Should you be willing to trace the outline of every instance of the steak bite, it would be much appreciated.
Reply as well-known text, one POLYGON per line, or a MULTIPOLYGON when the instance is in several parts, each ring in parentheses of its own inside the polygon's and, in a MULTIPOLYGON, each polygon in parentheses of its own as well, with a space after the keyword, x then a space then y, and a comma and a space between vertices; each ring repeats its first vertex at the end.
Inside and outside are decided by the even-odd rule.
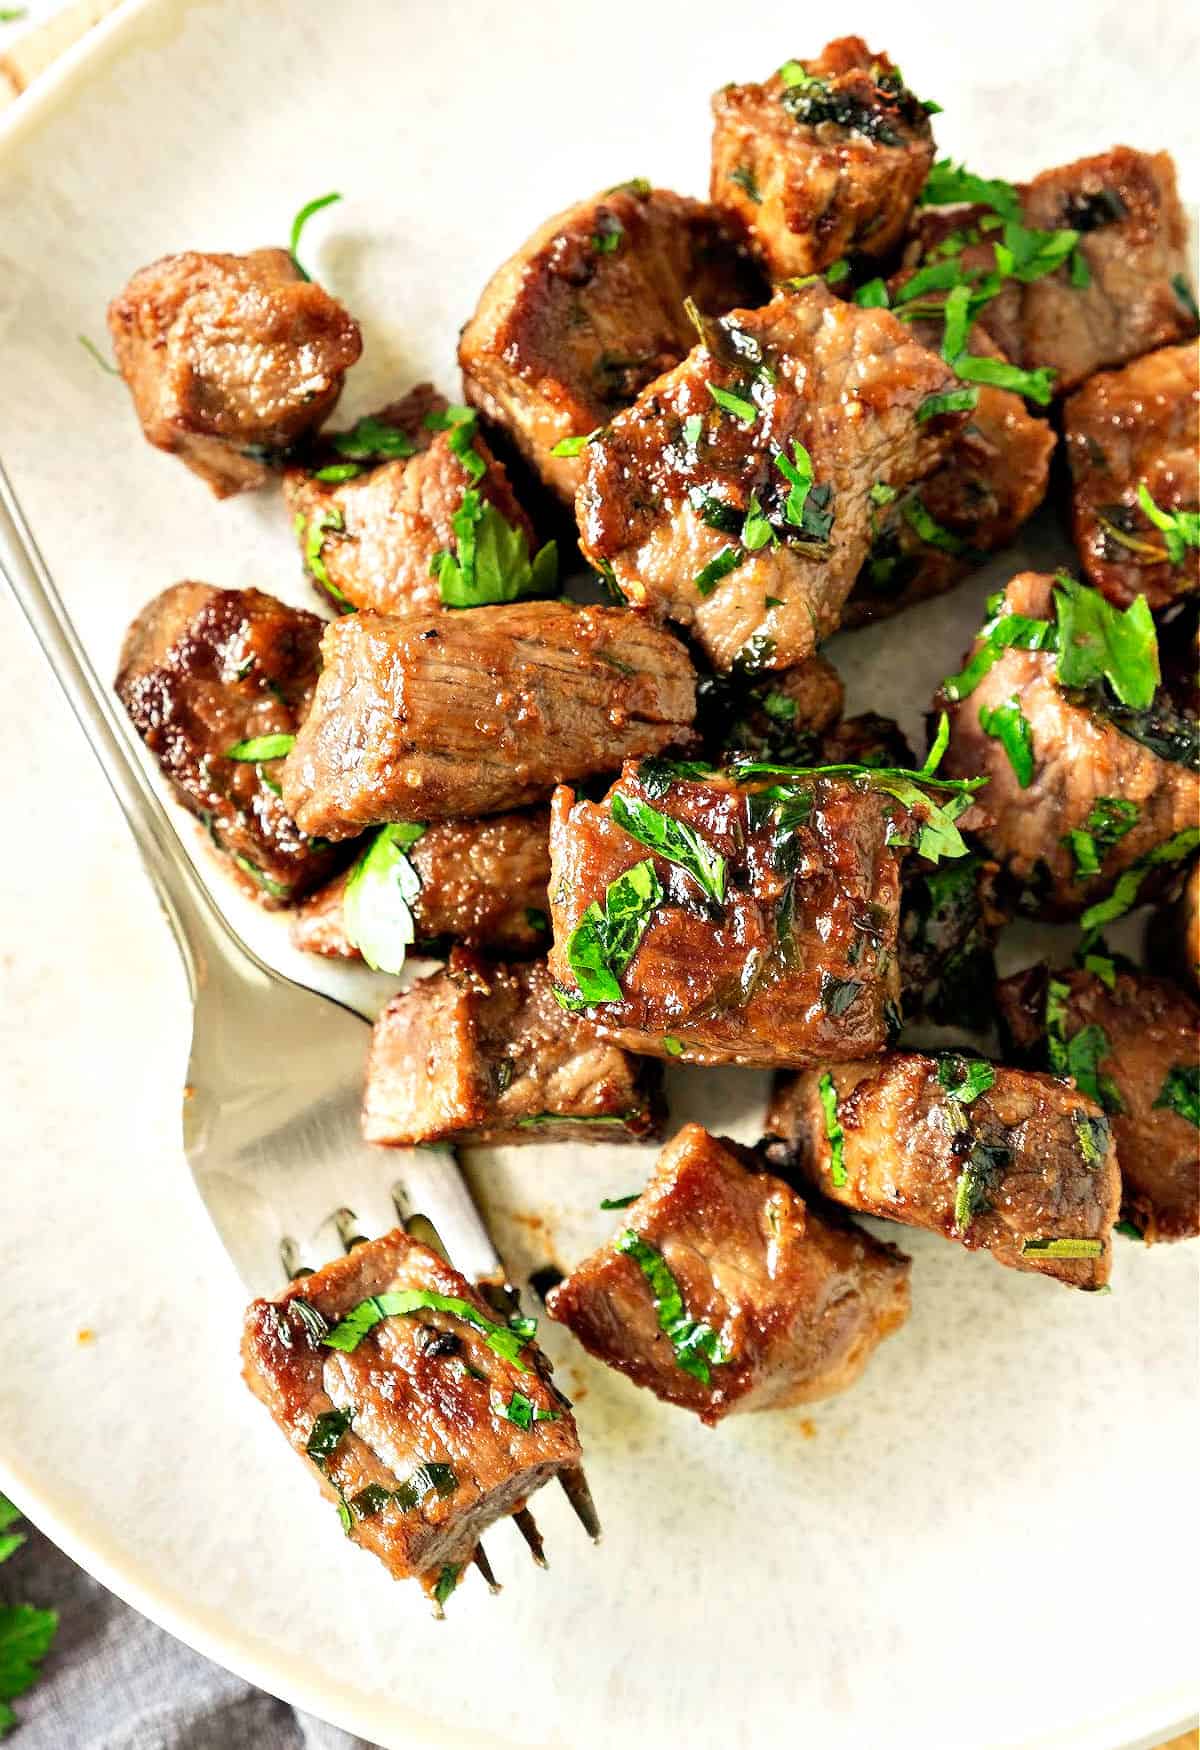
POLYGON ((1196 308, 1188 278, 1187 225, 1177 194, 1174 163, 1167 153, 1148 155, 1120 145, 1109 152, 1045 171, 1024 187, 994 182, 996 211, 978 205, 925 211, 918 219, 905 254, 906 264, 953 256, 978 293, 985 276, 998 272, 1000 281, 980 310, 979 320, 1009 360, 1024 369, 1052 369, 1058 395, 1069 392, 1098 370, 1116 368, 1153 349, 1178 342, 1197 332, 1196 308), (998 244, 1009 253, 997 261, 998 244))
MULTIPOLYGON (((523 956, 544 952, 549 943, 548 886, 550 869, 547 810, 540 809, 475 820, 442 821, 427 827, 405 853, 420 886, 409 902, 417 942, 425 947, 451 942, 501 955, 523 956)), ((358 960, 360 952, 348 937, 343 916, 343 901, 348 871, 305 901, 292 915, 291 938, 296 947, 327 957, 358 960)))
MULTIPOLYGON (((954 437, 944 462, 923 480, 902 493, 883 485, 871 488, 869 520, 870 548, 843 614, 842 626, 858 626, 949 590, 981 564, 986 554, 1008 545, 1045 498, 1055 437, 1048 421, 1030 415, 1020 394, 987 383, 975 385, 977 400, 964 427, 954 437)), ((1004 363, 1004 356, 978 322, 970 330, 966 347, 970 355, 1004 363)), ((936 352, 942 346, 942 324, 934 317, 911 322, 913 337, 936 352)))
POLYGON ((695 707, 695 675, 686 653, 674 638, 621 611, 554 601, 487 607, 457 614, 425 613, 393 618, 359 613, 329 625, 322 642, 323 669, 310 714, 282 773, 285 799, 307 830, 337 840, 388 820, 428 821, 501 812, 547 798, 556 783, 614 770, 625 760, 689 743, 695 707))
POLYGON ((714 204, 747 235, 772 280, 817 273, 851 252, 871 258, 887 257, 899 242, 933 160, 934 146, 927 107, 906 88, 901 74, 885 54, 874 55, 860 37, 845 37, 828 44, 819 58, 802 64, 790 59, 764 84, 726 85, 712 98, 715 121, 710 192, 714 204))
POLYGON ((280 760, 308 711, 317 681, 322 620, 256 590, 221 590, 198 582, 181 582, 154 598, 131 625, 123 641, 115 688, 137 730, 156 759, 179 801, 206 824, 213 843, 264 905, 286 904, 331 876, 341 858, 335 847, 315 844, 288 813, 279 791, 280 760))
POLYGON ((1107 1283, 1111 1262, 1111 1232, 1120 1200, 1120 1177, 1108 1122, 1098 1104, 1054 1077, 991 1066, 978 1059, 899 1052, 875 1060, 809 1070, 780 1082, 768 1111, 766 1128, 792 1146, 797 1173, 814 1189, 853 1210, 936 1231, 970 1249, 987 1249, 1002 1265, 1053 1275, 1068 1285, 1094 1290, 1107 1283))
POLYGON ((910 783, 869 773, 828 776, 799 769, 766 779, 650 761, 627 767, 602 802, 578 801, 568 788, 555 793, 551 819, 553 949, 549 961, 566 1006, 584 1011, 598 1032, 632 1050, 699 1063, 800 1066, 818 1060, 862 1057, 882 1049, 898 1021, 899 978, 896 955, 901 855, 922 829, 928 799, 910 783))
MULTIPOLYGON (((446 600, 440 579, 442 554, 454 555, 467 592, 491 601, 551 588, 555 580, 554 548, 537 555, 532 527, 514 495, 505 470, 477 431, 477 416, 467 408, 452 408, 426 384, 401 401, 359 422, 352 430, 322 439, 304 465, 289 467, 282 483, 310 578, 319 594, 336 605, 389 614, 441 608, 446 600), (464 556, 462 532, 474 543, 464 556)), ((461 591, 451 593, 450 606, 475 605, 457 598, 461 591)))
POLYGON ((584 468, 575 444, 630 403, 649 382, 681 361, 695 340, 684 301, 714 314, 758 300, 765 294, 757 273, 709 206, 636 180, 584 201, 551 218, 492 276, 460 338, 459 353, 467 399, 509 436, 534 470, 559 497, 571 504, 584 468))
POLYGON ((705 325, 706 341, 590 442, 577 507, 584 555, 621 590, 629 605, 688 626, 715 667, 788 668, 809 658, 820 639, 833 631, 869 548, 872 487, 904 488, 941 462, 966 415, 936 411, 957 381, 940 357, 917 343, 889 311, 843 303, 817 283, 799 292, 781 292, 760 311, 738 311, 705 325))
POLYGON ((498 1143, 620 1141, 656 1134, 659 1122, 657 1069, 600 1040, 559 1006, 544 961, 522 966, 491 963, 456 947, 443 971, 418 981, 390 1002, 375 1024, 367 1067, 363 1122, 367 1142, 400 1146, 444 1141, 498 1143))
POLYGON ((1171 982, 1130 970, 1052 972, 1042 964, 1000 982, 996 991, 1002 1022, 1020 1060, 1074 1079, 1076 1086, 1097 1100, 1109 1115, 1122 1179, 1121 1213, 1149 1241, 1183 1240, 1200 1234, 1200 1006, 1171 982))
POLYGON ((264 485, 286 450, 327 418, 339 397, 346 370, 358 360, 363 346, 358 326, 341 305, 301 274, 286 250, 262 249, 243 256, 192 252, 166 257, 138 271, 108 309, 108 323, 117 364, 131 392, 146 439, 156 447, 175 453, 221 497, 264 485))
POLYGON ((742 672, 703 676, 697 684, 697 728, 708 756, 722 765, 735 755, 748 759, 786 764, 810 763, 821 743, 821 734, 838 721, 844 704, 844 687, 836 668, 822 656, 815 654, 797 667, 756 676, 742 672))
POLYGON ((364 1243, 270 1299, 257 1299, 246 1313, 242 1343, 243 1377, 335 1502, 347 1537, 379 1557, 394 1578, 418 1577, 441 1607, 489 1524, 521 1510, 529 1496, 555 1476, 578 1467, 581 1447, 568 1403, 550 1382, 550 1365, 532 1341, 501 1321, 464 1278, 431 1250, 399 1230, 364 1243), (403 1307, 389 1306, 390 1297, 403 1297, 403 1307))
POLYGON ((1153 624, 1144 604, 1121 617, 1101 596, 1070 578, 1022 573, 989 602, 989 617, 960 674, 942 683, 953 731, 943 770, 954 777, 987 776, 980 802, 979 840, 1041 915, 1062 920, 1086 912, 1086 923, 1101 923, 1151 895, 1164 870, 1172 874, 1200 840, 1200 729, 1195 718, 1176 712, 1162 687, 1155 688, 1159 660, 1153 624), (1091 916, 1116 883, 1115 909, 1091 916))
POLYGON ((906 1021, 925 1019, 936 1024, 987 1032, 994 1017, 995 941, 1006 916, 995 900, 997 864, 977 854, 933 867, 914 862, 905 871, 901 900, 899 954, 902 1006, 906 1021))
POLYGON ((689 1123, 664 1147, 647 1188, 624 1215, 616 1238, 577 1266, 546 1298, 549 1314, 569 1327, 591 1354, 666 1401, 695 1412, 710 1427, 731 1413, 783 1408, 843 1392, 857 1380, 878 1343, 905 1323, 909 1309, 909 1259, 849 1223, 817 1216, 783 1180, 753 1168, 748 1152, 689 1123))
POLYGON ((1194 342, 1153 351, 1116 372, 1097 373, 1066 402, 1064 412, 1066 449, 1072 473, 1074 535, 1084 572, 1109 600, 1123 607, 1143 593, 1154 610, 1200 588, 1200 531, 1197 456, 1200 446, 1200 355, 1194 342))

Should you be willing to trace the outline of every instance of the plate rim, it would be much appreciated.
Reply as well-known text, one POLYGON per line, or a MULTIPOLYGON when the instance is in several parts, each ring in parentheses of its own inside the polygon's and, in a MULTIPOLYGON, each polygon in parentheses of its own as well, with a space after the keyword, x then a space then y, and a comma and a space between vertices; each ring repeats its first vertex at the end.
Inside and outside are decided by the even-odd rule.
MULTIPOLYGON (((77 1565, 119 1599, 187 1647, 255 1687, 350 1733, 402 1750, 447 1750, 447 1724, 413 1712, 401 1701, 374 1702, 359 1688, 331 1686, 326 1678, 317 1682, 289 1662, 276 1644, 267 1645, 209 1625, 156 1585, 133 1553, 109 1554, 93 1531, 72 1522, 68 1510, 25 1473, 15 1452, 6 1448, 0 1428, 0 1489, 19 1504, 21 1514, 55 1543, 77 1565)), ((112 12, 92 26, 0 116, 0 155, 31 143, 50 119, 108 59, 128 51, 143 28, 153 32, 201 4, 203 0, 121 0, 112 12)), ((1092 1715, 1078 1724, 1048 1736, 978 1745, 975 1750, 1156 1750, 1200 1724, 1195 1685, 1181 1682, 1113 1712, 1092 1715)), ((522 1750, 514 1741, 458 1724, 451 1727, 456 1745, 477 1750, 522 1750)))

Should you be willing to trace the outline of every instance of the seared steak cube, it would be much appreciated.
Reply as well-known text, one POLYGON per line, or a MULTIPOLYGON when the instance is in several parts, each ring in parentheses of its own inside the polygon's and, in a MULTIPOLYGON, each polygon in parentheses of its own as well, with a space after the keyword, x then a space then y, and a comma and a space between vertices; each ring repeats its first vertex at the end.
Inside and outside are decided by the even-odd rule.
POLYGON ((489 962, 456 947, 443 971, 418 981, 390 1002, 375 1024, 368 1064, 364 1105, 364 1134, 371 1144, 408 1145, 442 1141, 504 1143, 615 1141, 654 1134, 658 1125, 656 1070, 601 1040, 560 1007, 544 962, 515 966, 489 962))
MULTIPOLYGON (((534 593, 533 563, 536 553, 532 527, 514 495, 506 473, 476 429, 477 415, 464 408, 452 408, 427 385, 421 385, 403 400, 359 422, 352 430, 323 438, 304 463, 287 469, 282 483, 308 573, 319 594, 341 608, 363 608, 386 614, 441 608, 440 559, 444 553, 462 560, 461 530, 504 561, 479 580, 479 556, 468 561, 468 587, 504 585, 515 595, 534 593)), ((554 584, 553 566, 546 565, 546 586, 554 584)))
POLYGON ((739 673, 703 676, 697 686, 697 728, 709 757, 722 764, 734 756, 786 764, 800 764, 812 761, 822 736, 840 717, 844 701, 844 687, 836 668, 822 656, 815 655, 793 668, 757 676, 739 673))
POLYGON ((939 1058, 903 1052, 864 1062, 811 1069, 780 1083, 768 1112, 767 1128, 793 1147, 796 1170, 815 1190, 851 1209, 938 1232, 972 1250, 987 1249, 1002 1265, 1053 1275, 1068 1285, 1095 1290, 1107 1281, 1111 1263, 1111 1232, 1120 1201, 1120 1177, 1108 1122, 1097 1103, 1058 1079, 949 1054, 939 1058))
POLYGON ((115 686, 119 697, 180 801, 207 825, 212 842, 264 904, 287 903, 330 876, 341 857, 330 845, 315 845, 289 814, 280 796, 281 759, 308 711, 317 679, 323 621, 256 590, 225 590, 186 581, 166 590, 147 605, 125 634, 115 686))
POLYGON ((546 1298, 550 1315, 567 1325, 593 1355, 667 1402, 692 1410, 710 1427, 730 1413, 781 1408, 834 1395, 854 1384, 878 1343, 904 1323, 909 1311, 909 1260, 893 1247, 876 1241, 850 1223, 822 1219, 782 1180, 746 1164, 747 1152, 689 1123, 661 1152, 654 1176, 627 1212, 615 1240, 579 1264, 546 1298))
POLYGON ((1100 1101, 1111 1123, 1122 1180, 1121 1216, 1133 1223, 1148 1241, 1185 1239, 1200 1234, 1200 1007, 1172 982, 1108 965, 1102 974, 1079 970, 1052 972, 1040 965, 1002 981, 996 990, 1001 1018, 1021 1060, 1075 1079, 1076 1085, 1100 1101))
POLYGON ((1200 446, 1200 355, 1194 342, 1153 351, 1116 372, 1098 373, 1067 401, 1064 412, 1066 449, 1072 473, 1075 541, 1086 576, 1112 601, 1124 607, 1142 593, 1155 610, 1200 587, 1197 456, 1200 446), (1183 523, 1191 538, 1180 531, 1179 512, 1192 521, 1183 523))
MULTIPOLYGON (((1030 415, 1019 393, 981 383, 967 424, 957 433, 944 462, 920 483, 901 493, 884 486, 873 488, 870 503, 870 550, 843 613, 843 626, 855 626, 892 613, 950 589, 980 564, 986 554, 1009 544, 1046 495, 1055 436, 1048 422, 1030 415)), ((970 331, 967 348, 972 355, 1003 361, 1003 355, 977 322, 970 331)), ((935 350, 941 348, 941 324, 934 318, 912 322, 913 337, 935 350)))
POLYGON ((707 340, 591 441, 577 506, 584 555, 614 582, 630 605, 687 626, 716 667, 788 668, 806 659, 834 628, 870 545, 871 489, 878 485, 902 490, 942 461, 966 414, 937 411, 957 380, 939 356, 918 343, 889 311, 842 302, 816 283, 799 292, 781 292, 761 311, 738 311, 706 325, 707 340))
POLYGON ((506 1325, 465 1280, 434 1252, 399 1230, 361 1245, 271 1299, 257 1299, 247 1311, 242 1344, 243 1376, 338 1508, 347 1537, 377 1555, 395 1578, 419 1577, 440 1605, 453 1589, 487 1526, 521 1508, 529 1496, 557 1474, 578 1467, 581 1446, 568 1404, 549 1381, 550 1366, 532 1341, 506 1325))
POLYGON ((899 953, 902 1007, 906 1020, 926 1019, 937 1024, 986 1032, 993 1021, 994 949, 999 929, 1006 919, 994 896, 998 865, 976 854, 933 867, 913 862, 905 872, 901 900, 899 953))
POLYGON ((649 382, 679 362, 695 341, 684 305, 690 297, 702 311, 719 313, 764 295, 757 274, 712 209, 696 201, 635 181, 584 201, 551 218, 493 275, 460 339, 459 354, 467 398, 508 435, 537 474, 566 502, 572 502, 584 468, 575 444, 631 402, 649 382))
MULTIPOLYGON (((477 820, 445 821, 428 826, 405 853, 421 885, 410 903, 417 942, 427 946, 451 941, 504 956, 543 953, 549 944, 548 882, 550 870, 547 811, 533 810, 477 820)), ((290 939, 303 950, 333 958, 360 958, 359 951, 347 936, 342 909, 348 871, 305 901, 293 914, 290 939)))
POLYGON ((1188 276, 1187 226, 1177 193, 1174 165, 1168 153, 1148 154, 1117 146, 1109 152, 1046 171, 1019 189, 1004 184, 1003 214, 981 206, 928 210, 919 217, 905 255, 906 263, 953 254, 978 291, 980 279, 997 268, 996 245, 1003 243, 1018 264, 1015 273, 1002 261, 1002 284, 982 309, 978 318, 1008 359, 1026 369, 1049 368, 1055 372, 1055 393, 1067 393, 1099 369, 1118 367, 1148 351, 1183 340, 1197 330, 1196 307, 1188 276), (1058 250, 1055 233, 1075 232, 1077 242, 1058 250))
POLYGON ((287 251, 265 248, 244 256, 190 252, 164 258, 138 271, 109 308, 108 321, 117 364, 130 389, 145 437, 154 446, 176 454, 221 497, 263 485, 284 452, 327 418, 340 394, 345 372, 360 357, 362 342, 357 323, 317 284, 304 280, 287 251))
POLYGON ((953 731, 943 770, 959 777, 986 775, 989 781, 980 796, 980 841, 1044 916, 1063 919, 1091 909, 1123 877, 1124 908, 1151 895, 1163 869, 1174 872, 1200 841, 1200 725, 1174 710, 1162 687, 1154 690, 1157 656, 1153 624, 1144 606, 1123 618, 1095 592, 1069 578, 1022 572, 989 605, 989 617, 960 674, 942 683, 953 731), (1127 699, 1119 699, 1109 678, 1114 670, 1127 699))
POLYGON ((578 801, 567 788, 554 796, 551 825, 553 948, 549 962, 567 1004, 584 1012, 600 1034, 636 1051, 698 1063, 800 1066, 824 1058, 859 1058, 883 1048, 898 1017, 897 927, 902 849, 917 833, 923 798, 902 802, 870 774, 833 776, 798 769, 782 777, 746 777, 650 762, 628 766, 601 803, 578 801))
POLYGON ((350 615, 327 627, 322 644, 323 669, 310 714, 283 771, 284 797, 306 830, 337 840, 382 822, 435 820, 500 812, 547 798, 556 783, 617 769, 625 757, 641 757, 689 741, 695 708, 695 677, 690 661, 677 640, 614 608, 577 608, 559 601, 521 603, 452 614, 350 615))
POLYGON ((885 54, 874 54, 860 37, 847 37, 829 43, 817 59, 801 63, 790 59, 764 84, 726 85, 712 98, 715 121, 710 192, 714 204, 745 230, 772 280, 817 273, 850 252, 884 258, 896 247, 933 160, 934 146, 927 108, 905 87, 901 74, 885 54))

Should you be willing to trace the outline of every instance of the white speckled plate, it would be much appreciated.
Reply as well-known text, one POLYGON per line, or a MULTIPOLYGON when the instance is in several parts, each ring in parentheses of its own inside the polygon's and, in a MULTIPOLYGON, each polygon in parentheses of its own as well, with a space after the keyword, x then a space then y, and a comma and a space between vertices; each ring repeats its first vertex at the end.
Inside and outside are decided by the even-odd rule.
MULTIPOLYGON (((540 1504, 554 1567, 537 1574, 507 1526, 488 1541, 507 1588, 499 1601, 468 1583, 439 1627, 418 1596, 353 1548, 236 1374, 240 1289, 192 1194, 176 1129, 187 1029, 183 978, 116 811, 13 610, 3 603, 0 681, 5 837, 0 880, 4 1367, 0 1371, 0 1455, 6 1486, 77 1559, 159 1622, 266 1687, 389 1746, 685 1744, 694 1750, 799 1742, 829 1750, 886 1743, 930 1750, 1108 1750, 1158 1741, 1189 1714, 1195 1561, 1194 1249, 1121 1246, 1111 1297, 1089 1299, 916 1235, 913 1318, 849 1396, 801 1414, 747 1418, 710 1433, 592 1364, 551 1326, 547 1344, 576 1400, 607 1539, 592 1550, 557 1498, 540 1504)), ((0 446, 91 651, 111 671, 122 626, 146 597, 180 576, 265 587, 307 603, 280 502, 268 494, 218 506, 182 468, 140 442, 125 391, 75 343, 81 331, 103 342, 104 303, 138 264, 183 246, 238 250, 284 237, 294 209, 330 187, 348 195, 307 239, 313 266, 363 321, 368 348, 346 405, 353 414, 430 373, 451 389, 454 339, 487 274, 545 215, 584 193, 640 173, 696 193, 706 186, 708 92, 823 42, 829 15, 692 0, 586 0, 539 6, 494 0, 146 0, 99 28, 0 129, 0 446)), ((1123 140, 1175 149, 1190 194, 1200 186, 1193 66, 1180 14, 1165 4, 899 8, 867 0, 842 24, 893 50, 918 90, 939 98, 942 148, 1011 176, 1123 140)), ((598 1198, 640 1184, 648 1153, 561 1148, 480 1156, 471 1169, 515 1270, 569 1261, 606 1230, 598 1198)), ((960 652, 985 586, 979 579, 955 598, 840 645, 855 707, 901 708, 912 728, 931 685, 960 652)), ((675 1108, 751 1137, 761 1117, 762 1078, 731 1072, 677 1076, 675 1108)), ((255 941, 285 959, 279 926, 254 917, 255 941)), ((364 1005, 387 986, 345 976, 364 1005)))

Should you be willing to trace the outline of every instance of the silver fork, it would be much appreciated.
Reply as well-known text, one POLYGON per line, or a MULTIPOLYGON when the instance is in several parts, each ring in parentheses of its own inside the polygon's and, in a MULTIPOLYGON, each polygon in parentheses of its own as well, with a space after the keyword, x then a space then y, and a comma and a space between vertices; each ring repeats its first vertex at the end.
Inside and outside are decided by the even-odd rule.
MULTIPOLYGON (((99 682, 59 596, 9 480, 0 464, 0 566, 125 815, 184 962, 193 1006, 193 1032, 182 1110, 183 1145, 196 1188, 239 1274, 253 1295, 271 1295, 309 1260, 319 1265, 337 1250, 402 1224, 437 1244, 454 1266, 501 1308, 516 1309, 516 1297, 452 1153, 448 1149, 384 1150, 363 1143, 359 1118, 368 1026, 362 1015, 271 970, 236 935, 201 880, 149 778, 145 758, 112 692, 99 682)), ((599 1537, 599 1525, 583 1472, 560 1477, 571 1505, 590 1536, 599 1537)), ((536 1562, 545 1566, 541 1537, 528 1511, 514 1516, 536 1562)), ((481 1548, 476 1563, 493 1590, 496 1580, 481 1548)))

